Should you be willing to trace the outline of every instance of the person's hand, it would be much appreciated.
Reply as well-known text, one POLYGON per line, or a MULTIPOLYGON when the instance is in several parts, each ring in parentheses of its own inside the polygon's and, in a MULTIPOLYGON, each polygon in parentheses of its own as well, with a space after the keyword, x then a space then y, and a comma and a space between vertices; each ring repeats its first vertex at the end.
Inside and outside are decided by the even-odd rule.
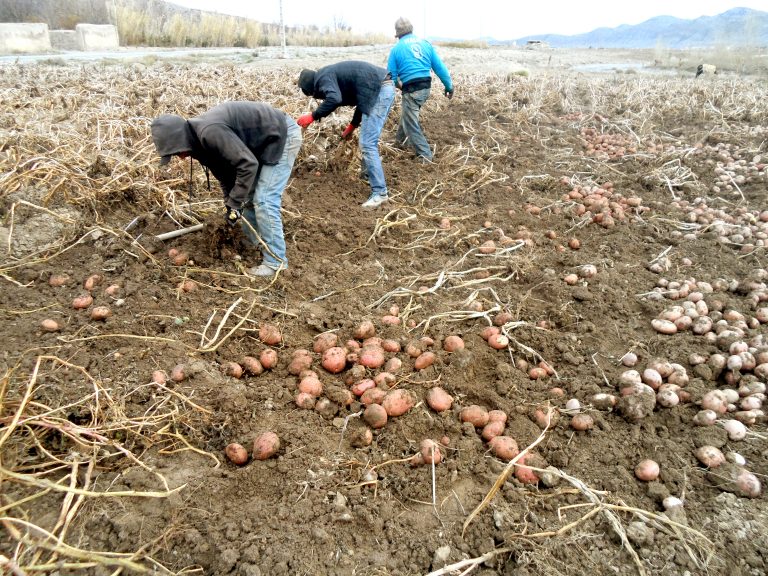
POLYGON ((452 98, 454 93, 454 89, 452 88, 448 89, 445 89, 445 96, 449 99, 451 99, 452 98))
POLYGON ((314 120, 314 119, 311 113, 310 114, 306 114, 301 116, 297 119, 297 123, 300 127, 304 129, 308 127, 314 120))
POLYGON ((239 211, 234 209, 228 206, 225 218, 226 223, 231 226, 235 226, 239 219, 241 215, 239 211))
POLYGON ((341 137, 346 140, 349 139, 356 128, 357 127, 350 123, 345 129, 342 133, 341 137))

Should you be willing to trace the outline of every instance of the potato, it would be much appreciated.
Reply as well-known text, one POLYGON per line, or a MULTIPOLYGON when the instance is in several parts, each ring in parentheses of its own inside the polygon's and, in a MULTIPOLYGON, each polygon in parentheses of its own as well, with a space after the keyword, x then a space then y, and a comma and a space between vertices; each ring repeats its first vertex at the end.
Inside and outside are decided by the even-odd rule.
POLYGON ((83 281, 83 286, 87 291, 91 292, 94 288, 100 284, 102 280, 102 276, 98 274, 92 274, 83 281))
POLYGON ((50 319, 43 319, 40 324, 40 328, 45 332, 58 332, 61 328, 60 324, 56 320, 50 319))
POLYGON ((385 354, 382 347, 374 345, 367 345, 362 348, 359 359, 359 363, 365 367, 374 369, 382 366, 385 362, 385 354))
POLYGON ((295 402, 298 407, 302 409, 314 409, 316 402, 316 398, 315 396, 305 392, 299 392, 295 397, 295 402))
POLYGON ((445 338, 443 342, 443 349, 447 352, 451 353, 464 348, 465 347, 463 339, 460 336, 452 335, 445 338))
POLYGON ((293 375, 299 375, 301 372, 310 368, 313 360, 308 350, 300 350, 294 352, 292 359, 288 367, 288 372, 293 375))
POLYGON ((415 359, 414 366, 415 369, 420 370, 424 369, 430 366, 434 363, 436 359, 436 355, 432 352, 424 352, 415 359))
POLYGON ((514 316, 509 312, 500 312, 494 316, 493 321, 494 326, 500 327, 514 320, 514 316))
POLYGON ((259 360, 263 368, 267 370, 270 370, 277 366, 278 360, 278 355, 276 351, 272 349, 264 349, 259 356, 259 360))
POLYGON ((387 391, 381 388, 375 387, 377 388, 371 388, 367 390, 361 395, 359 399, 360 403, 366 406, 373 404, 380 404, 383 400, 387 393, 387 391))
POLYGON ((89 294, 85 294, 87 295, 82 295, 77 297, 73 299, 73 303, 72 304, 74 309, 85 309, 89 307, 93 302, 93 297, 89 294))
POLYGON ((358 341, 350 339, 345 342, 345 347, 349 353, 349 351, 355 352, 360 350, 361 349, 361 345, 358 341))
POLYGON ((396 383, 396 378, 392 373, 386 372, 381 372, 374 377, 374 381, 377 386, 385 386, 390 388, 396 383))
POLYGON ((420 447, 420 453, 425 464, 437 464, 441 462, 442 456, 439 444, 433 440, 429 439, 421 440, 420 447))
POLYGON ((245 373, 248 374, 257 376, 263 373, 264 368, 261 363, 257 358, 250 356, 244 356, 241 362, 245 373))
POLYGON ((517 443, 512 437, 500 435, 493 438, 489 441, 488 445, 493 455, 502 460, 508 462, 510 461, 518 455, 519 451, 517 443))
POLYGON ((501 333, 500 328, 495 326, 489 326, 485 328, 480 332, 481 337, 487 341, 491 336, 497 335, 501 333))
POLYGON ((177 286, 178 290, 180 290, 187 293, 196 290, 197 286, 196 282, 189 279, 187 279, 180 282, 177 286))
POLYGON ((307 393, 314 397, 318 397, 322 394, 323 388, 322 384, 317 376, 308 375, 303 378, 299 383, 298 388, 299 392, 307 393))
POLYGON ((382 402, 382 406, 386 409, 387 414, 394 417, 403 415, 411 409, 415 404, 415 397, 409 390, 397 389, 387 393, 382 402))
POLYGON ((489 421, 483 428, 481 432, 481 436, 485 441, 489 441, 494 438, 503 434, 505 427, 505 422, 497 420, 493 421, 489 421))
POLYGON ((91 320, 101 321, 105 320, 111 315, 111 311, 109 307, 105 306, 97 306, 92 309, 91 314, 91 320))
POLYGON ((278 344, 282 341, 282 336, 278 327, 271 323, 264 323, 260 325, 258 332, 258 339, 269 346, 274 346, 278 344))
POLYGON ((381 323, 386 326, 396 326, 401 324, 401 320, 399 317, 392 315, 385 315, 381 317, 381 323))
POLYGON ((411 341, 406 344, 405 350, 406 354, 412 358, 416 358, 423 353, 423 349, 420 343, 416 341, 411 341))
POLYGON ((114 297, 118 296, 120 293, 121 289, 120 285, 116 284, 113 284, 109 286, 104 291, 107 296, 114 297))
POLYGON ((502 423, 506 423, 508 418, 506 413, 502 410, 492 410, 488 412, 489 422, 501 421, 502 423))
POLYGON ((434 410, 437 412, 442 412, 450 409, 453 402, 453 397, 440 387, 433 387, 427 392, 426 399, 427 404, 434 410))
POLYGON ((65 274, 54 274, 49 277, 49 285, 53 287, 59 287, 63 286, 67 284, 69 280, 69 276, 65 274))
POLYGON ((171 259, 172 263, 176 266, 180 266, 184 265, 188 262, 189 258, 188 254, 184 252, 177 252, 171 259))
POLYGON ((652 481, 658 478, 660 471, 659 465, 655 461, 648 459, 640 461, 635 468, 635 476, 642 481, 652 481))
POLYGON ((328 349, 337 345, 338 339, 337 333, 329 332, 319 334, 314 340, 313 345, 313 352, 321 354, 328 349))
POLYGON ((371 337, 375 335, 376 331, 375 327, 372 321, 366 320, 361 323, 354 331, 353 336, 359 340, 363 340, 371 337))
POLYGON ((536 484, 539 482, 539 478, 536 472, 528 466, 545 469, 547 465, 543 458, 532 452, 528 452, 518 460, 518 464, 516 464, 514 473, 516 478, 523 484, 536 484))
POLYGON ((265 460, 275 455, 280 450, 280 440, 276 433, 268 431, 258 435, 254 440, 253 445, 253 457, 258 460, 265 460))
POLYGON ((477 428, 483 428, 489 421, 488 411, 483 407, 476 405, 471 405, 466 407, 462 408, 459 415, 461 422, 470 422, 477 428))
POLYGON ((491 335, 488 339, 488 342, 491 347, 498 350, 504 349, 508 346, 509 342, 508 338, 502 334, 491 335))
POLYGON ((246 449, 241 445, 237 443, 229 443, 225 448, 225 455, 233 464, 240 465, 247 463, 248 459, 248 453, 246 449))
POLYGON ((367 346, 371 346, 382 347, 382 339, 377 336, 373 336, 367 338, 363 340, 362 344, 362 348, 365 348, 367 346))
POLYGON ((365 367, 359 364, 355 364, 344 375, 344 383, 349 386, 351 386, 357 382, 367 377, 367 371, 365 367))
POLYGON ((399 371, 402 367, 402 361, 396 357, 391 358, 385 363, 384 368, 385 371, 393 374, 399 371))
POLYGON ((387 352, 392 353, 399 353, 401 349, 401 345, 397 340, 391 339, 384 339, 381 344, 382 348, 387 352))
POLYGON ((588 414, 584 413, 580 413, 573 416, 570 424, 573 429, 579 431, 585 431, 593 429, 594 423, 593 418, 588 414))
POLYGON ((375 387, 376 385, 373 379, 363 379, 356 383, 351 387, 351 392, 356 396, 360 396, 366 391, 375 387))
POLYGON ((160 370, 155 370, 152 374, 152 382, 162 385, 166 385, 165 384, 167 380, 167 377, 164 371, 160 370))
POLYGON ((371 428, 376 429, 382 428, 386 425, 388 417, 386 409, 381 404, 372 403, 367 406, 363 414, 363 419, 371 428))
POLYGON ((344 348, 338 347, 331 347, 323 353, 321 364, 328 372, 335 374, 343 371, 346 365, 346 352, 344 348))
POLYGON ((224 362, 221 366, 222 371, 228 376, 235 378, 241 378, 243 373, 243 369, 241 365, 235 362, 224 362))
POLYGON ((171 379, 175 382, 180 382, 186 379, 186 369, 184 364, 178 364, 171 370, 171 379))

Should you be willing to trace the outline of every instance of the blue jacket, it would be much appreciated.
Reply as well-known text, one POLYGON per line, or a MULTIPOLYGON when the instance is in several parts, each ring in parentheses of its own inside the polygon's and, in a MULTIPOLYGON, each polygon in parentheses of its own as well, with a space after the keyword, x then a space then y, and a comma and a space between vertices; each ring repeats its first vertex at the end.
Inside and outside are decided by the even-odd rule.
POLYGON ((402 36, 390 52, 388 60, 388 68, 393 80, 397 84, 401 83, 404 85, 414 80, 429 78, 432 69, 438 77, 447 91, 453 89, 451 78, 449 72, 432 45, 428 41, 418 38, 413 33, 402 36))

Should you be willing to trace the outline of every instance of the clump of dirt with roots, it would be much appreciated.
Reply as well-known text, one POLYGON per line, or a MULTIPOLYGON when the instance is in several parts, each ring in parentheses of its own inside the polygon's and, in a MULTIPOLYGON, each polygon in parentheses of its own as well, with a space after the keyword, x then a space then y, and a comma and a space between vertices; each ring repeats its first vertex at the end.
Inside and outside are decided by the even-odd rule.
POLYGON ((178 160, 161 169, 150 139, 149 120, 162 112, 196 115, 223 100, 264 100, 296 117, 313 105, 296 90, 297 62, 274 68, 230 64, 19 64, 0 66, 0 191, 2 202, 0 445, 0 563, 12 574, 266 574, 413 575, 764 574, 768 568, 765 399, 766 363, 766 144, 768 108, 760 81, 727 75, 703 81, 645 75, 455 74, 456 94, 449 102, 436 87, 421 115, 436 161, 423 165, 394 144, 399 97, 382 134, 381 150, 391 201, 373 212, 359 207, 368 195, 356 144, 339 139, 351 108, 308 128, 282 205, 290 268, 269 281, 246 275, 260 258, 241 233, 224 235, 221 192, 198 165, 178 160), (269 431, 280 441, 256 459, 253 441, 269 431), (245 447, 245 463, 234 464, 224 452, 231 443, 245 447), (164 241, 157 236, 202 223, 204 229, 164 241), (330 344, 341 350, 341 365, 322 361, 330 344))

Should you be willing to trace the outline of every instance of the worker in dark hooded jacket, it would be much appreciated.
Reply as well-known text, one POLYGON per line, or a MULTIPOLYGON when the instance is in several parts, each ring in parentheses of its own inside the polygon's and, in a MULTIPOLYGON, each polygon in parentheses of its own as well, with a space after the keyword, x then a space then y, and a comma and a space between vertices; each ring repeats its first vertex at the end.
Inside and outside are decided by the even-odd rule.
POLYGON ((360 127, 359 143, 362 155, 362 177, 369 182, 371 192, 370 197, 362 205, 365 209, 375 208, 388 200, 388 192, 378 148, 380 136, 394 99, 395 92, 393 83, 386 69, 361 61, 345 61, 319 68, 317 71, 305 69, 300 73, 298 84, 304 94, 323 101, 312 113, 301 116, 296 122, 304 129, 313 122, 329 115, 340 106, 355 106, 351 121, 342 134, 342 138, 349 139, 356 128, 360 127))
POLYGON ((261 250, 263 257, 262 263, 248 270, 252 275, 269 277, 288 266, 281 214, 282 197, 302 141, 301 129, 289 115, 265 103, 240 101, 222 103, 199 116, 188 120, 174 114, 164 114, 153 120, 151 130, 155 146, 161 157, 160 165, 167 164, 173 156, 194 158, 210 170, 220 183, 224 192, 227 224, 234 226, 243 217, 247 224, 241 222, 243 230, 251 242, 261 250))

